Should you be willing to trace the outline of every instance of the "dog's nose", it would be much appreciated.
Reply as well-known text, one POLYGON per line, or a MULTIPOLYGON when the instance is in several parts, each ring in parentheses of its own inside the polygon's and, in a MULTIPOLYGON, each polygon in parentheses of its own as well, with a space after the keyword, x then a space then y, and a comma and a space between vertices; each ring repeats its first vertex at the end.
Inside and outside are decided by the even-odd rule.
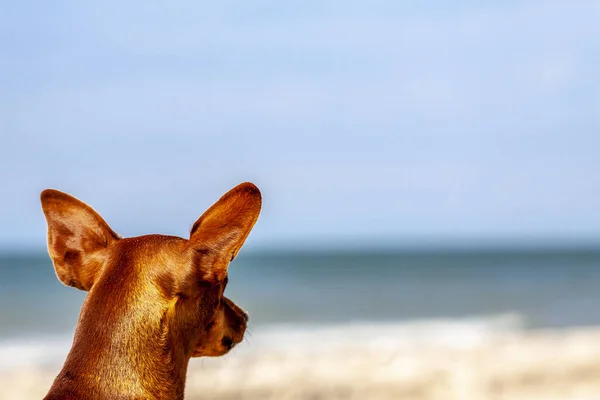
POLYGON ((245 322, 247 323, 249 321, 249 317, 248 313, 247 313, 244 311, 242 311, 242 315, 245 322))
POLYGON ((223 339, 222 337, 222 345, 228 350, 229 350, 234 347, 235 343, 232 338, 228 337, 224 337, 223 339))

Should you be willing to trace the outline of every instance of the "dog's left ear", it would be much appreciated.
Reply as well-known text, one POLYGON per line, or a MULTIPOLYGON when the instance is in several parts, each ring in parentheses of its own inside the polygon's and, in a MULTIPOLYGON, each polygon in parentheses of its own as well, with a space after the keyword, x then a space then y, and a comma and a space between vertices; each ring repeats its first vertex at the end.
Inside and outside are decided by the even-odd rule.
POLYGON ((48 250, 54 265, 57 276, 62 283, 83 290, 89 290, 93 284, 105 249, 120 238, 108 225, 90 206, 67 194, 53 189, 46 189, 41 194, 42 207, 48 226, 48 250))
POLYGON ((260 190, 253 184, 246 182, 235 187, 225 194, 202 215, 194 224, 191 230, 189 244, 193 254, 194 266, 201 274, 203 280, 216 283, 221 281, 226 277, 229 264, 236 256, 257 220, 260 212, 262 202, 260 190))

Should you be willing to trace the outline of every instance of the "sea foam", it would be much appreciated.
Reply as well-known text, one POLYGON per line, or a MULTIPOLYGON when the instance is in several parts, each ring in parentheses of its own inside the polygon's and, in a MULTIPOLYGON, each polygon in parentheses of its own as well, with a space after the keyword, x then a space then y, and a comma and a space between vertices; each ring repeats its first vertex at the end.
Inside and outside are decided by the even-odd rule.
MULTIPOLYGON (((240 344, 235 352, 243 355, 264 351, 286 352, 291 355, 336 350, 391 350, 406 349, 416 346, 442 346, 450 348, 466 348, 478 345, 490 338, 497 335, 521 331, 524 326, 524 319, 517 313, 491 316, 454 319, 438 319, 397 322, 381 322, 357 321, 332 324, 277 324, 250 326, 245 342, 240 344)), ((59 336, 18 338, 11 338, 0 341, 0 371, 20 367, 55 367, 64 361, 71 345, 72 335, 59 336)))

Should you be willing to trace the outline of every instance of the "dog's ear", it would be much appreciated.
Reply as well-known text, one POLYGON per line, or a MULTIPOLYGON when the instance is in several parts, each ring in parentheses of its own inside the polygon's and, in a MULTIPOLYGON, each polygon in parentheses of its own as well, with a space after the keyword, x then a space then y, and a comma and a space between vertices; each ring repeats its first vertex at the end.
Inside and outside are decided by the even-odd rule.
POLYGON ((67 194, 56 190, 48 189, 41 192, 41 203, 48 227, 48 250, 54 265, 57 276, 62 283, 83 290, 89 290, 93 285, 96 273, 103 258, 105 249, 120 238, 108 225, 90 206, 67 194))
POLYGON ((239 185, 232 189, 224 195, 203 214, 194 224, 191 230, 189 244, 191 248, 195 269, 201 272, 203 280, 211 282, 221 282, 227 275, 227 269, 230 262, 234 259, 258 218, 261 207, 261 194, 259 190, 254 184, 246 182, 239 185))

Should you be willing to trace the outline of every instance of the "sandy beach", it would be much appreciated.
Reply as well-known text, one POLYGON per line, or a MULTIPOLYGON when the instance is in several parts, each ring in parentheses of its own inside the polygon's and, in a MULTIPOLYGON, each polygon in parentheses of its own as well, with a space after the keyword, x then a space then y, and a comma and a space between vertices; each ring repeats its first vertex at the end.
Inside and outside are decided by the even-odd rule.
MULTIPOLYGON (((474 332, 466 337, 450 327, 447 338, 432 338, 425 333, 418 340, 404 341, 401 333, 390 328, 359 345, 355 341, 358 328, 354 328, 353 341, 335 340, 334 336, 342 332, 316 330, 289 338, 290 342, 272 346, 262 345, 281 332, 258 334, 256 347, 252 337, 229 355, 218 359, 193 359, 190 365, 186 389, 186 399, 295 399, 403 399, 426 400, 585 400, 600 399, 600 327, 512 332, 474 332), (305 346, 313 340, 314 346, 305 346)), ((2 373, 0 380, 0 398, 7 400, 42 399, 60 366, 54 365, 44 367, 24 366, 2 373)), ((373 331, 365 329, 363 335, 373 331)))

